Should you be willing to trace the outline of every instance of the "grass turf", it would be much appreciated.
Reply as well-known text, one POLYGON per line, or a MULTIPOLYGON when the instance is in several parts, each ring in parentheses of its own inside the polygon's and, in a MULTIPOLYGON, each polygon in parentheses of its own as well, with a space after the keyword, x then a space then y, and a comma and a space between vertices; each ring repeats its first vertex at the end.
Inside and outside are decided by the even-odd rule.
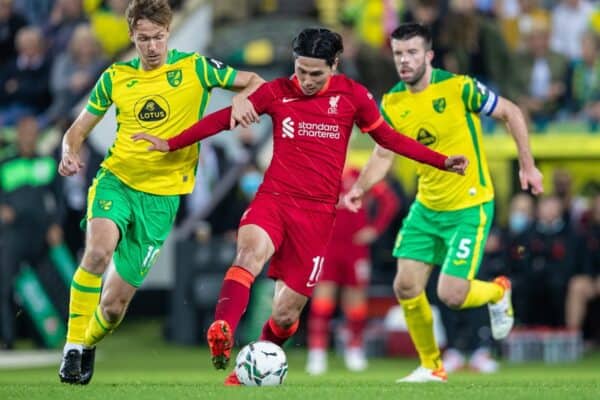
POLYGON ((330 355, 330 372, 322 377, 311 377, 304 373, 305 352, 301 349, 287 349, 290 367, 285 385, 273 388, 233 388, 221 386, 226 373, 212 369, 206 348, 183 347, 166 344, 160 337, 160 326, 156 323, 130 323, 126 322, 123 327, 99 346, 95 377, 88 387, 66 385, 58 383, 57 366, 14 370, 0 370, 0 399, 97 399, 101 400, 134 399, 272 399, 276 400, 311 399, 391 399, 400 400, 437 398, 491 400, 536 399, 600 399, 600 354, 591 354, 576 364, 548 365, 537 363, 518 365, 503 365, 500 373, 492 375, 480 375, 468 372, 454 373, 447 384, 398 385, 393 382, 416 367, 416 360, 398 359, 372 359, 368 372, 358 374, 346 372, 339 357, 330 355))

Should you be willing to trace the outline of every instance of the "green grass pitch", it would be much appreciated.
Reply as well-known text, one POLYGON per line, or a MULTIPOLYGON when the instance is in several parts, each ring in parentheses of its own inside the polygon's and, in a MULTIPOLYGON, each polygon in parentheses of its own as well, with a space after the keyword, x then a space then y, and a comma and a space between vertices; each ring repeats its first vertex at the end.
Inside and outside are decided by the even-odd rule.
POLYGON ((546 365, 540 363, 520 365, 503 365, 500 373, 492 375, 483 375, 467 372, 452 374, 447 384, 423 384, 403 385, 395 384, 394 380, 410 372, 417 365, 416 360, 398 359, 374 359, 366 373, 350 373, 345 371, 340 358, 330 354, 330 372, 322 377, 312 377, 304 373, 305 351, 301 349, 287 349, 290 367, 284 386, 268 388, 222 387, 225 372, 212 370, 206 348, 183 347, 165 344, 160 335, 160 324, 154 323, 126 322, 123 327, 99 346, 95 377, 88 387, 66 385, 58 383, 57 366, 15 370, 0 369, 0 399, 26 399, 30 400, 69 399, 127 400, 140 399, 271 399, 275 400, 358 399, 374 400, 445 399, 509 400, 522 399, 600 399, 600 353, 589 355, 576 364, 546 365))

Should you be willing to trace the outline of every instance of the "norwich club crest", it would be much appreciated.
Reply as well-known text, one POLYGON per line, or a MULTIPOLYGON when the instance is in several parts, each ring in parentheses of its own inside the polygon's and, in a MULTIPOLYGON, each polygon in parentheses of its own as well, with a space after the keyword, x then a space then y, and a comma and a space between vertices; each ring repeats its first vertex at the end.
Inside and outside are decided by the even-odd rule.
POLYGON ((99 207, 103 210, 105 211, 109 211, 112 207, 113 204, 112 200, 98 200, 99 207))
POLYGON ((182 73, 181 69, 177 69, 175 70, 167 71, 166 74, 167 80, 169 84, 173 87, 177 87, 181 84, 182 80, 182 73))
POLYGON ((446 107, 446 99, 442 97, 443 98, 434 99, 432 102, 434 110, 438 113, 443 113, 446 107))

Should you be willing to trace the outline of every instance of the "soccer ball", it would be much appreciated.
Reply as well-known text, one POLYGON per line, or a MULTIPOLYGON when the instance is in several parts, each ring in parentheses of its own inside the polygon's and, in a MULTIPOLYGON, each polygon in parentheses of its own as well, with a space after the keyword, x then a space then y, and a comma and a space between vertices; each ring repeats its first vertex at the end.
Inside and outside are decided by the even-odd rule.
POLYGON ((288 365, 285 353, 278 345, 268 341, 258 341, 249 344, 242 348, 236 358, 235 372, 241 384, 248 386, 274 386, 281 385, 286 377, 288 369, 288 365))

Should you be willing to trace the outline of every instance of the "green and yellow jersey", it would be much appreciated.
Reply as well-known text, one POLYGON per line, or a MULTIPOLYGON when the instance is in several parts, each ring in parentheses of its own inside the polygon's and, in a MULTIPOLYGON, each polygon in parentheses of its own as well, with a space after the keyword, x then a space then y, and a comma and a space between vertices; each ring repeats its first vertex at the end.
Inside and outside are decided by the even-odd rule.
POLYGON ((469 158, 470 163, 465 176, 448 173, 420 163, 417 171, 419 178, 417 200, 427 207, 437 211, 447 211, 463 209, 492 200, 494 196, 493 188, 483 147, 481 127, 479 113, 490 115, 495 109, 498 99, 497 95, 472 78, 462 75, 455 75, 441 69, 433 69, 430 84, 421 92, 412 93, 402 81, 382 97, 381 109, 385 119, 398 131, 441 153, 449 155, 463 155, 469 158))
POLYGON ((116 138, 102 164, 125 184, 139 191, 160 195, 173 195, 190 193, 193 189, 199 150, 199 146, 192 146, 170 153, 151 152, 147 150, 148 144, 143 141, 135 142, 130 138, 135 133, 146 132, 164 139, 171 138, 201 119, 208 103, 211 89, 215 87, 232 87, 236 74, 235 70, 216 60, 206 58, 195 53, 185 53, 170 49, 165 65, 150 71, 143 70, 139 58, 126 62, 115 62, 102 74, 91 93, 86 107, 87 111, 96 115, 103 115, 114 102, 116 110, 116 138))

